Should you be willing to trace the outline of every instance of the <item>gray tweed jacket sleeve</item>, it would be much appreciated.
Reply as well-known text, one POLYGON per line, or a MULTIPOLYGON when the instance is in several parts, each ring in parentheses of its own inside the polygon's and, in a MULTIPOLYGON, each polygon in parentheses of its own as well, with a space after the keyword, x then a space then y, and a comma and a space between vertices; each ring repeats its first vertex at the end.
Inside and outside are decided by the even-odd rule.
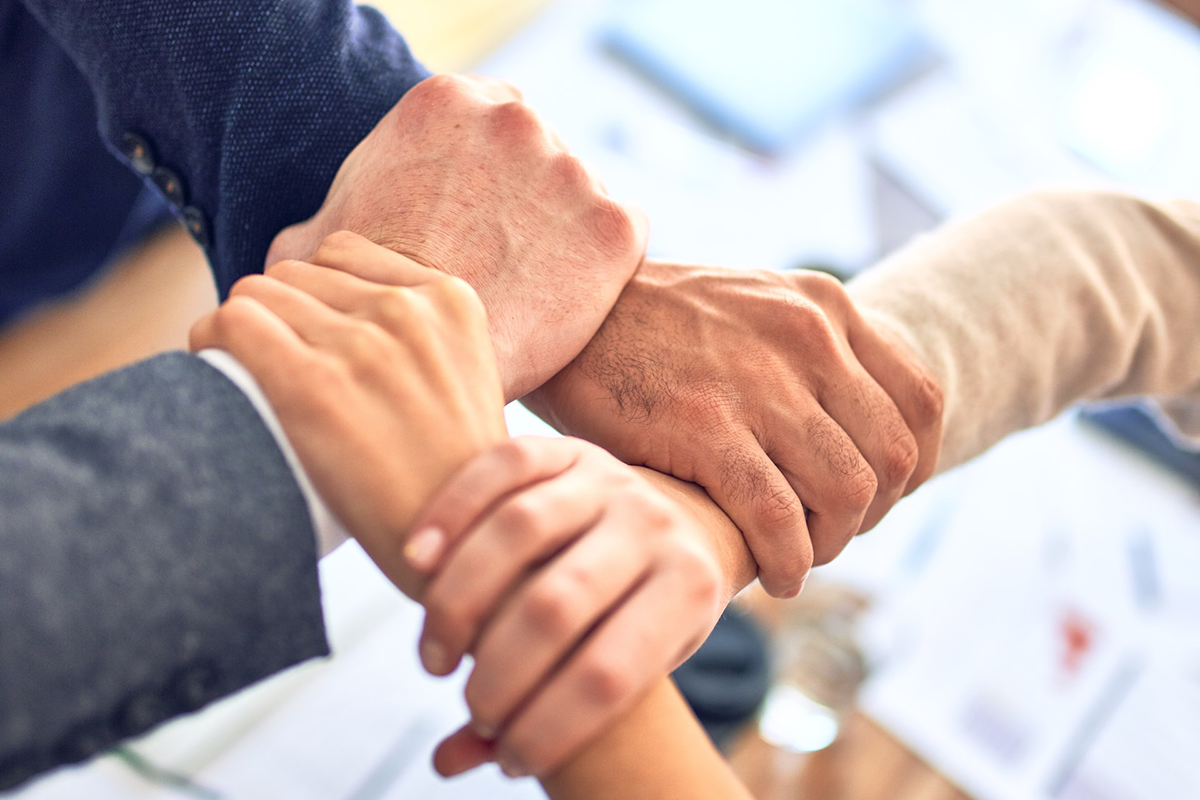
POLYGON ((171 353, 110 374, 63 393, 0 426, 0 792, 57 765, 83 760, 125 737, 138 734, 171 717, 191 711, 288 666, 328 652, 321 614, 314 539, 304 500, 270 434, 242 393, 217 371, 196 357, 171 353))

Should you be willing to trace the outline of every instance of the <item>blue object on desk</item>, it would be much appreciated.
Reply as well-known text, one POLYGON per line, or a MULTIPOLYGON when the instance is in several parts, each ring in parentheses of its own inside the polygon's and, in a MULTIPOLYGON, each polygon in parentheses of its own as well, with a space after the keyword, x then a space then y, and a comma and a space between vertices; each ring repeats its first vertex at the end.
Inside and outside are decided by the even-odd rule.
POLYGON ((690 106, 712 124, 732 134, 752 149, 773 154, 793 143, 831 115, 855 106, 907 76, 926 51, 916 21, 904 5, 892 0, 630 0, 618 6, 618 13, 603 34, 605 46, 690 106))
POLYGON ((1138 405, 1085 409, 1081 414, 1081 419, 1133 445, 1185 478, 1200 490, 1200 453, 1192 452, 1177 447, 1150 416, 1138 405))
POLYGON ((729 607, 707 639, 691 657, 675 670, 672 676, 685 699, 716 746, 721 749, 730 744, 734 736, 750 722, 765 698, 771 679, 765 634, 751 617, 734 607, 729 607))

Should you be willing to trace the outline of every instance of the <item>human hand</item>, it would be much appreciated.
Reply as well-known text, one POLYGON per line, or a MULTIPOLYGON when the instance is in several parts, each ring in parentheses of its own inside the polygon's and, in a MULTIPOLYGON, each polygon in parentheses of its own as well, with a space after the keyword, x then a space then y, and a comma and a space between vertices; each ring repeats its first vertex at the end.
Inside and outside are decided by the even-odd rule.
POLYGON ((474 668, 465 689, 474 724, 451 737, 439 750, 438 763, 446 775, 464 771, 494 756, 509 774, 544 774, 605 729, 655 683, 692 653, 707 636, 732 594, 721 573, 712 540, 696 519, 626 466, 596 446, 578 440, 529 438, 508 441, 478 456, 440 490, 413 528, 410 567, 429 576, 421 599, 428 613, 420 644, 423 662, 433 674, 449 674, 467 651, 474 655, 474 668))
POLYGON ((815 272, 750 272, 646 262, 627 286, 612 313, 583 353, 524 402, 560 431, 594 441, 629 463, 644 465, 703 486, 741 530, 756 560, 763 588, 777 597, 797 594, 811 566, 832 560, 855 534, 872 527, 898 499, 933 474, 940 444, 941 390, 928 372, 907 349, 885 337, 862 320, 837 280, 815 272))
POLYGON ((443 75, 419 83, 381 121, 344 161, 319 212, 308 220, 283 230, 274 240, 266 260, 307 259, 329 232, 349 229, 420 263, 464 279, 477 291, 485 307, 507 399, 516 399, 545 381, 577 355, 596 331, 644 254, 648 227, 643 214, 610 199, 601 185, 524 103, 516 90, 500 81, 443 75))
POLYGON ((213 346, 230 352, 258 381, 313 483, 331 509, 391 580, 411 596, 420 587, 403 559, 404 537, 421 506, 447 478, 479 451, 506 438, 501 390, 482 306, 470 287, 460 280, 422 266, 353 234, 329 235, 307 262, 283 261, 234 285, 229 301, 194 325, 190 341, 193 351, 213 346))

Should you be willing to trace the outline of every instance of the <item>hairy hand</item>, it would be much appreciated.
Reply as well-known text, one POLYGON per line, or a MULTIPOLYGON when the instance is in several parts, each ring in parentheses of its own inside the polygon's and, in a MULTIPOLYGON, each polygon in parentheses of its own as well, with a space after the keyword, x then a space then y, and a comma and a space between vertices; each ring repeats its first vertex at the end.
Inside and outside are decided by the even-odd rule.
POLYGON ((529 438, 508 441, 480 455, 443 487, 417 522, 410 549, 411 567, 430 576, 421 600, 428 611, 420 649, 425 666, 436 674, 449 674, 468 651, 474 655, 474 667, 465 691, 474 723, 444 743, 438 762, 445 773, 461 772, 493 754, 508 774, 545 774, 613 723, 654 683, 689 656, 710 632, 732 592, 724 583, 713 540, 699 522, 630 468, 596 446, 574 439, 529 438))
POLYGON ((497 81, 444 75, 433 77, 415 86, 346 159, 317 215, 285 230, 276 237, 268 255, 268 264, 286 258, 307 259, 327 234, 337 230, 354 231, 409 258, 465 280, 476 290, 486 309, 506 396, 513 400, 537 386, 567 364, 590 340, 643 256, 647 232, 644 215, 610 199, 601 185, 544 125, 513 88, 497 81))
POLYGON ((645 262, 623 293, 612 313, 582 354, 525 402, 559 430, 597 443, 629 463, 643 465, 703 486, 741 530, 755 558, 764 587, 777 597, 798 593, 811 566, 832 560, 855 534, 872 527, 901 496, 916 487, 933 473, 940 444, 941 390, 927 371, 905 347, 882 336, 858 315, 840 283, 828 276, 810 272, 776 273, 726 270, 645 262))
POLYGON ((234 285, 229 301, 194 325, 191 348, 222 348, 237 358, 258 381, 312 481, 335 514, 389 578, 411 595, 418 587, 402 556, 405 537, 422 503, 474 454, 506 438, 499 380, 482 307, 471 288, 462 281, 424 267, 351 233, 329 236, 307 262, 283 261, 234 285))

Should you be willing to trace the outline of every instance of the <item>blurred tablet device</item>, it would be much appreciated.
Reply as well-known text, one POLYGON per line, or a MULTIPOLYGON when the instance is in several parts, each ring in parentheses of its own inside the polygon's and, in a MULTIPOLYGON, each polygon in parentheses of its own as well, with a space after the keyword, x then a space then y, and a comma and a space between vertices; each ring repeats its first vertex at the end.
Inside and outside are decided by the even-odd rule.
POLYGON ((622 0, 602 36, 607 47, 713 124, 731 134, 751 149, 774 154, 793 144, 830 115, 852 107, 880 93, 911 72, 925 51, 918 27, 907 5, 894 0, 622 0))

